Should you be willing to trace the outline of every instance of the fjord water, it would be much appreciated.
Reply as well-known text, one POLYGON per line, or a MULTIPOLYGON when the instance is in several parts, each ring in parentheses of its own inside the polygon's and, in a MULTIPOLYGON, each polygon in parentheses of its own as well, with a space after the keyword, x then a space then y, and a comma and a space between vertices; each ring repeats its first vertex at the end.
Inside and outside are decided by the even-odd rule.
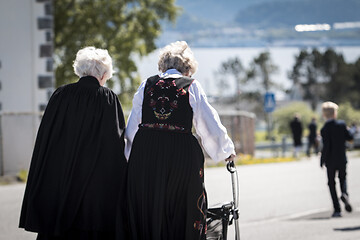
MULTIPOLYGON (((220 91, 218 81, 220 77, 216 74, 222 62, 226 61, 227 59, 236 57, 240 58, 244 68, 248 68, 251 61, 262 52, 269 51, 273 63, 278 66, 278 72, 270 77, 288 89, 291 85, 291 80, 288 79, 288 72, 291 71, 295 61, 295 56, 298 55, 302 48, 292 47, 262 47, 258 48, 192 48, 195 56, 199 64, 198 70, 193 77, 199 81, 208 95, 218 95, 221 91, 224 95, 224 90, 220 91)), ((137 64, 141 78, 146 79, 147 77, 158 73, 157 66, 159 51, 158 49, 149 55, 137 61, 137 64)), ((360 58, 360 46, 343 46, 339 47, 332 47, 337 52, 343 54, 346 62, 351 63, 360 58)), ((235 89, 233 81, 229 80, 229 85, 225 94, 230 94, 234 93, 235 89)), ((327 48, 317 48, 321 51, 323 51, 327 48)))

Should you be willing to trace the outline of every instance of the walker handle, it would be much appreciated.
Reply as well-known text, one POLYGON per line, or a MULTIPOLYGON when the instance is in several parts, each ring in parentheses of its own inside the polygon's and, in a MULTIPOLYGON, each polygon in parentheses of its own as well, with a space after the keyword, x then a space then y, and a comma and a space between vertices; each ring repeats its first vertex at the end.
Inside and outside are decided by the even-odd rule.
POLYGON ((235 173, 236 172, 236 168, 234 162, 235 161, 229 161, 226 166, 228 171, 231 173, 235 173))
POLYGON ((240 240, 240 236, 239 217, 239 211, 238 207, 239 201, 239 191, 238 187, 239 187, 237 172, 234 161, 229 161, 226 166, 228 171, 231 173, 232 184, 234 205, 233 214, 233 219, 235 223, 235 240, 240 240))

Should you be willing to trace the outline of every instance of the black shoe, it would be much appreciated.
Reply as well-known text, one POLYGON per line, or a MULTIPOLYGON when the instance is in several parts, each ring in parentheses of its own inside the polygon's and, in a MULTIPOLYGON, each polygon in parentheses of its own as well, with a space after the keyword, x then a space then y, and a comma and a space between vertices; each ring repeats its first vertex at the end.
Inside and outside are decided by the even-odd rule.
POLYGON ((332 215, 331 217, 335 218, 340 217, 342 217, 341 212, 339 212, 335 211, 332 215))
POLYGON ((352 212, 352 208, 349 202, 348 196, 346 194, 342 194, 342 196, 340 198, 343 202, 345 205, 345 210, 348 212, 352 212))

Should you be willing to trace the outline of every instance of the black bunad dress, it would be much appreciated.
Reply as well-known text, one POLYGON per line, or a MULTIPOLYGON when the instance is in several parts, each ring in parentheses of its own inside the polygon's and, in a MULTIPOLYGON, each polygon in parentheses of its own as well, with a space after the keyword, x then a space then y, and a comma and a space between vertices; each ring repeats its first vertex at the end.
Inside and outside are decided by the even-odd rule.
POLYGON ((127 164, 124 154, 124 134, 125 122, 121 106, 116 94, 109 89, 101 86, 96 78, 91 76, 81 77, 78 82, 60 87, 53 94, 47 106, 38 131, 22 206, 19 226, 26 230, 38 233, 37 240, 108 240, 115 239, 116 230, 123 233, 123 209, 122 209, 125 193, 126 172, 127 164))
MULTIPOLYGON (((129 159, 127 193, 131 240, 181 240, 206 239, 206 217, 207 201, 204 183, 204 156, 198 141, 192 134, 193 111, 189 101, 189 88, 194 80, 188 77, 170 78, 162 78, 157 75, 147 79, 143 92, 138 94, 143 94, 143 100, 141 110, 141 121, 132 143, 131 153, 129 159)), ((234 152, 233 147, 230 151, 234 152)))

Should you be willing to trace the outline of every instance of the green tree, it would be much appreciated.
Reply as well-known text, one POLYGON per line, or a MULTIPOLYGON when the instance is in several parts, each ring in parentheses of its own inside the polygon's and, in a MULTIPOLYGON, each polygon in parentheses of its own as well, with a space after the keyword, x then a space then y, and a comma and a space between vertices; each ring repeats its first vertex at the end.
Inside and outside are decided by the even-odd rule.
POLYGON ((352 79, 353 77, 354 86, 351 90, 355 93, 352 94, 353 98, 351 101, 352 104, 355 108, 360 109, 360 93, 359 95, 360 87, 360 58, 358 58, 358 59, 353 65, 353 72, 352 79))
MULTIPOLYGON (((277 72, 278 68, 272 61, 269 52, 261 52, 258 57, 254 58, 251 64, 250 63, 250 68, 247 74, 247 82, 253 86, 255 86, 255 90, 250 93, 261 96, 264 96, 266 92, 268 92, 274 88, 282 90, 282 87, 273 81, 270 76, 277 72)), ((271 113, 265 113, 263 110, 258 113, 263 114, 264 118, 267 123, 267 139, 273 138, 272 134, 273 130, 273 124, 271 121, 271 113)), ((259 105, 263 105, 261 100, 259 105)))
POLYGON ((272 80, 271 80, 270 76, 278 70, 278 67, 271 60, 269 52, 264 52, 259 54, 259 56, 254 58, 250 65, 249 69, 244 68, 241 61, 238 57, 231 58, 221 63, 220 67, 217 73, 220 75, 220 80, 219 82, 228 84, 228 76, 234 80, 236 88, 235 97, 236 100, 240 99, 253 100, 259 101, 258 100, 265 92, 270 90, 274 88, 281 89, 281 87, 272 80))
POLYGON ((324 73, 323 58, 322 54, 316 49, 313 49, 310 53, 306 50, 302 50, 296 58, 295 63, 292 70, 289 74, 289 78, 293 80, 294 85, 294 89, 302 90, 303 95, 303 99, 310 101, 311 107, 314 111, 315 110, 321 98, 324 94, 324 82, 329 80, 328 76, 324 73))
POLYGON ((293 80, 294 85, 293 89, 302 89, 303 99, 309 101, 313 110, 315 110, 320 101, 331 101, 341 103, 350 102, 355 107, 360 108, 360 97, 359 93, 360 85, 360 59, 353 64, 345 62, 343 55, 334 51, 333 49, 328 49, 322 53, 315 49, 311 50, 313 51, 302 50, 296 58, 296 59, 292 72, 289 73, 289 78, 293 80))
POLYGON ((357 109, 360 109, 360 93, 359 95, 360 87, 360 58, 354 63, 349 64, 343 61, 338 63, 337 70, 331 77, 331 81, 327 85, 329 99, 335 102, 342 103, 351 103, 352 106, 357 109))
POLYGON ((358 97, 358 90, 355 89, 354 72, 354 64, 350 64, 346 63, 342 55, 337 53, 331 49, 324 51, 322 63, 324 72, 328 79, 325 85, 326 89, 326 94, 323 100, 328 100, 339 103, 350 102, 354 102, 358 97))
POLYGON ((246 71, 243 66, 240 59, 238 57, 234 57, 229 59, 224 62, 222 62, 218 71, 220 77, 219 86, 220 84, 219 89, 223 89, 225 85, 229 87, 228 76, 234 80, 236 93, 234 98, 237 103, 240 99, 241 87, 242 84, 246 82, 246 71))
MULTIPOLYGON (((266 92, 275 88, 280 89, 282 88, 272 80, 270 76, 278 70, 278 68, 272 61, 269 52, 263 52, 258 55, 260 56, 254 58, 250 65, 249 69, 245 69, 242 64, 240 59, 237 57, 231 58, 221 64, 218 72, 220 75, 220 84, 227 84, 228 76, 235 80, 236 92, 234 97, 237 107, 239 107, 238 101, 243 100, 246 102, 247 108, 251 108, 257 115, 263 117, 268 124, 267 138, 270 138, 272 130, 271 127, 270 118, 268 114, 264 114, 263 106, 263 102, 259 101, 266 92)), ((220 88, 224 86, 220 86, 220 88)))
POLYGON ((254 91, 257 91, 263 94, 268 91, 275 87, 275 88, 280 89, 281 87, 273 81, 270 77, 270 76, 278 71, 278 67, 272 62, 269 52, 262 52, 258 57, 254 58, 250 66, 247 77, 247 81, 252 83, 253 86, 256 86, 254 91))
POLYGON ((340 119, 345 121, 347 125, 350 125, 352 123, 360 124, 360 111, 353 108, 351 104, 352 103, 347 102, 339 105, 338 114, 338 119, 340 119))
MULTIPOLYGON (((161 34, 161 28, 160 21, 164 20, 174 22, 179 10, 175 5, 175 0, 74 0, 61 0, 57 1, 53 1, 54 7, 54 46, 56 71, 55 72, 57 86, 67 83, 75 81, 77 77, 73 75, 72 64, 75 57, 75 53, 81 48, 85 46, 93 46, 107 49, 113 59, 116 72, 112 78, 119 82, 121 91, 119 96, 122 101, 129 100, 132 96, 138 85, 140 79, 137 73, 137 68, 134 61, 134 56, 143 56, 149 53, 155 49, 155 39, 161 34)), ((112 86, 113 82, 110 81, 108 85, 112 86)))

